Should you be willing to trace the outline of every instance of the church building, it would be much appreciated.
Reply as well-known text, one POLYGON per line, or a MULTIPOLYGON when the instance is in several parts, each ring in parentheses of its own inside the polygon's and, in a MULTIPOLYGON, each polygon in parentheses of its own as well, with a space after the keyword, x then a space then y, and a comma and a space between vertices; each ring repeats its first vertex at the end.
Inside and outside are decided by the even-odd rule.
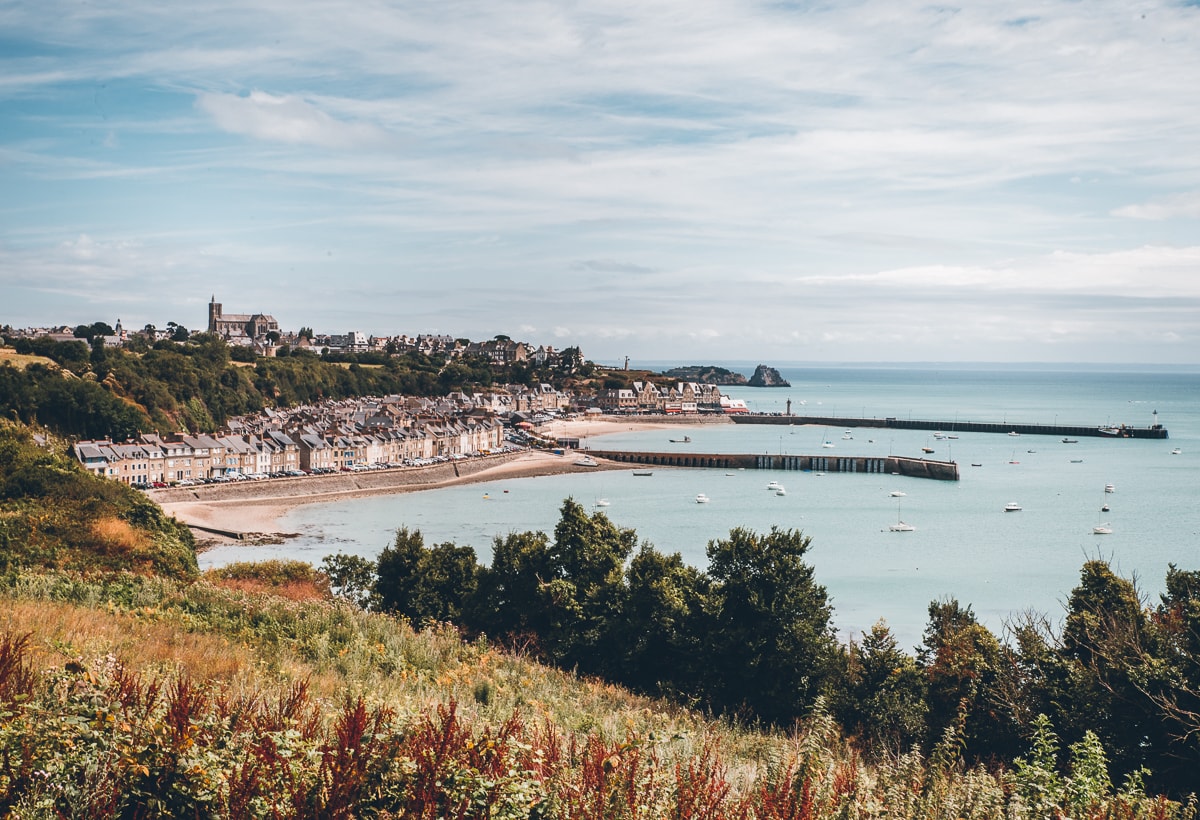
POLYGON ((258 313, 254 314, 226 314, 222 312, 222 303, 215 303, 215 293, 209 305, 207 332, 219 335, 227 341, 246 343, 264 340, 267 334, 273 331, 279 333, 279 325, 273 316, 258 313))

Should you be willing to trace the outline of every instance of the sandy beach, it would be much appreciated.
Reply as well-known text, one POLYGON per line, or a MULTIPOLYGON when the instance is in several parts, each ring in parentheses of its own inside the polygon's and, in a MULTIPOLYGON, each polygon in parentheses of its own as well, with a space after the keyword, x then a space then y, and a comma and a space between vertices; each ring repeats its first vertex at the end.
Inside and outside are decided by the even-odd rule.
MULTIPOLYGON (((430 467, 354 473, 156 490, 149 493, 167 513, 193 528, 200 547, 233 541, 272 542, 288 537, 277 524, 286 512, 299 505, 375 495, 418 491, 478 482, 610 469, 629 469, 629 465, 608 463, 601 459, 597 467, 582 467, 574 464, 579 454, 568 451, 565 455, 535 450, 442 464, 430 467)), ((688 417, 659 420, 607 417, 555 421, 539 427, 537 432, 547 438, 566 437, 593 438, 616 432, 674 429, 729 422, 722 417, 688 417)))

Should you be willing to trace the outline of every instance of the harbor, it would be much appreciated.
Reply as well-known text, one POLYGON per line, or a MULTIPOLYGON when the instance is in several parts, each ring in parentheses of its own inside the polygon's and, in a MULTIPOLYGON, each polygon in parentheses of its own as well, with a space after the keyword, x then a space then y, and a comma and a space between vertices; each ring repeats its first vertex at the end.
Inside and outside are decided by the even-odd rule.
POLYGON ((917 430, 1003 434, 1058 436, 1068 438, 1090 437, 1120 439, 1165 439, 1169 438, 1167 429, 1156 422, 1147 427, 1135 427, 1123 424, 1115 425, 1067 425, 1007 422, 985 422, 962 420, 940 420, 906 419, 895 417, 874 418, 823 416, 804 416, 787 414, 764 414, 759 413, 729 416, 737 424, 807 425, 852 428, 860 427, 905 430, 917 430))

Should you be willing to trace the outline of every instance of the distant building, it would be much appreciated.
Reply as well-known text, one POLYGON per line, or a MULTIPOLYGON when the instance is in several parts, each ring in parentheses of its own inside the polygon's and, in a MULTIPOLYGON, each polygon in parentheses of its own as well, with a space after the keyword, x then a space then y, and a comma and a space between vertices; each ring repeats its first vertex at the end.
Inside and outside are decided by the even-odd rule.
POLYGON ((223 314, 222 303, 215 303, 215 294, 209 304, 208 317, 208 332, 218 335, 228 341, 244 343, 262 342, 269 332, 279 332, 279 325, 273 316, 258 313, 254 314, 223 314))

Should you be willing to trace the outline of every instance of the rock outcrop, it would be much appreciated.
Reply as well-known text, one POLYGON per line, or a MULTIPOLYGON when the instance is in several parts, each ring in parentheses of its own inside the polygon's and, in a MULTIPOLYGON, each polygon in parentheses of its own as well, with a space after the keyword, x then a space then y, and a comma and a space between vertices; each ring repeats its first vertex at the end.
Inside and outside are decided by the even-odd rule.
POLYGON ((740 385, 747 385, 747 378, 743 375, 718 366, 694 366, 680 367, 665 371, 663 375, 686 381, 723 386, 740 385))
POLYGON ((783 379, 776 369, 761 364, 756 367, 753 375, 748 382, 748 386, 757 387, 790 387, 790 383, 783 379))

